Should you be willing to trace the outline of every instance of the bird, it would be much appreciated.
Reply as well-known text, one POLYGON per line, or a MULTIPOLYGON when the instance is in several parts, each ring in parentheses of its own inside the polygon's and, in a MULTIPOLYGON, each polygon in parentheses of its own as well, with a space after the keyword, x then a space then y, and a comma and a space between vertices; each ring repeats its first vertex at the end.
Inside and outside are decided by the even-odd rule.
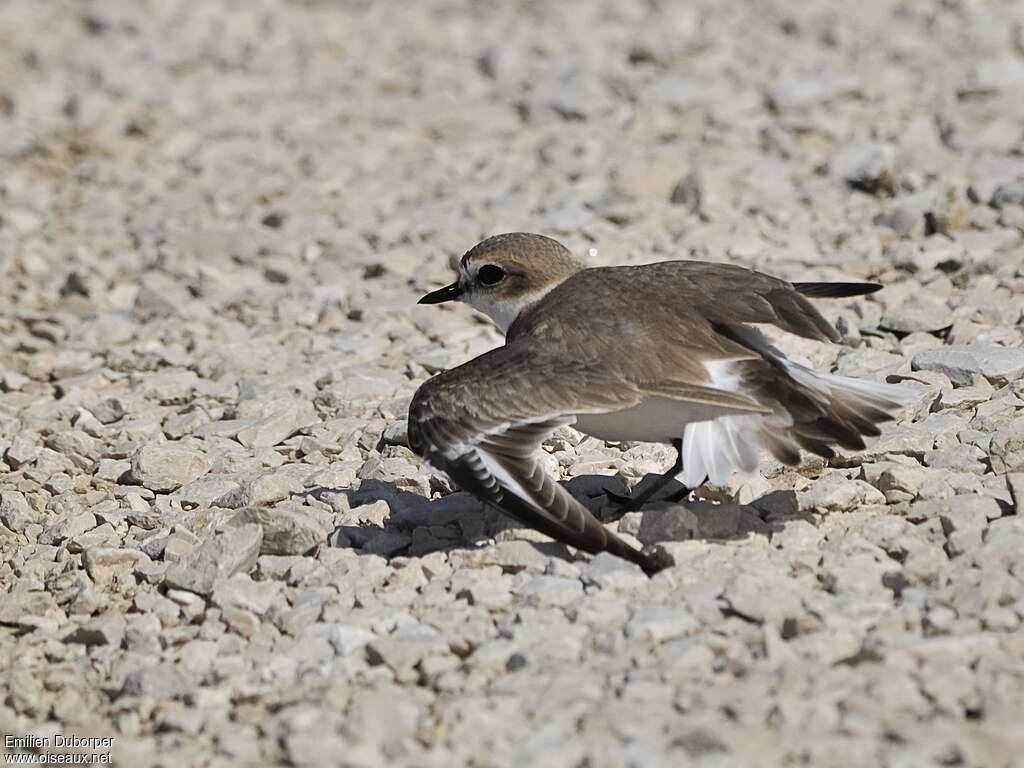
POLYGON ((421 305, 460 300, 488 316, 505 336, 505 344, 424 381, 411 399, 408 420, 409 447, 430 465, 445 472, 455 484, 514 519, 574 548, 594 554, 605 551, 637 564, 650 576, 673 563, 663 548, 638 549, 611 531, 543 469, 537 457, 542 443, 563 425, 607 441, 660 442, 674 446, 677 457, 674 465, 631 504, 637 509, 680 472, 685 489, 725 484, 734 472, 755 473, 765 452, 785 464, 798 465, 803 450, 827 459, 835 456, 833 445, 856 451, 916 395, 907 387, 817 372, 791 360, 769 342, 757 326, 763 324, 813 340, 838 343, 840 335, 808 299, 853 297, 878 291, 882 285, 864 282, 791 282, 734 264, 691 260, 672 260, 634 266, 587 267, 559 242, 542 235, 518 232, 492 236, 476 244, 460 258, 457 280, 418 299, 421 305))

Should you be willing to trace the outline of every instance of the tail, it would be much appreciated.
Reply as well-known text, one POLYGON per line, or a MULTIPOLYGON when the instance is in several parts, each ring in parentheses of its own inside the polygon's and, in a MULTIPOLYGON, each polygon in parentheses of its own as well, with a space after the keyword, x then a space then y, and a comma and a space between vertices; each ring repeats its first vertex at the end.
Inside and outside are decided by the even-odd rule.
MULTIPOLYGON (((722 328, 728 337, 761 355, 759 359, 735 362, 733 372, 738 375, 740 390, 755 394, 756 400, 772 409, 770 414, 739 414, 687 425, 683 438, 684 484, 691 488, 699 486, 706 476, 715 485, 725 484, 735 470, 751 474, 757 469, 760 449, 765 449, 781 462, 793 466, 800 462, 800 448, 828 459, 835 458, 834 444, 849 450, 860 450, 866 447, 864 438, 880 435, 878 424, 894 419, 895 412, 917 399, 918 394, 913 388, 816 372, 790 360, 753 327, 733 325, 722 328)), ((830 287, 857 284, 797 284, 830 287)))
MULTIPOLYGON (((836 454, 830 445, 838 445, 849 450, 861 450, 866 448, 864 437, 877 437, 880 433, 879 424, 893 419, 896 412, 917 399, 918 393, 912 388, 866 380, 828 374, 820 374, 787 359, 780 363, 792 383, 783 404, 794 421, 784 435, 775 430, 775 437, 785 444, 787 435, 789 442, 824 458, 833 458, 836 454)), ((792 452, 783 450, 773 453, 779 460, 794 464, 792 452)))
POLYGON ((798 282, 792 284, 795 290, 803 295, 814 298, 843 298, 870 294, 880 290, 883 286, 876 283, 829 282, 798 282))
POLYGON ((765 450, 785 465, 799 464, 801 449, 828 459, 835 458, 834 444, 849 450, 860 450, 866 447, 865 438, 880 435, 879 424, 893 419, 898 411, 916 399, 919 393, 907 387, 816 372, 783 358, 758 373, 759 400, 774 408, 771 414, 739 414, 686 425, 683 438, 684 485, 692 489, 703 483, 706 477, 714 485, 725 485, 734 472, 753 474, 758 468, 761 450, 765 450))

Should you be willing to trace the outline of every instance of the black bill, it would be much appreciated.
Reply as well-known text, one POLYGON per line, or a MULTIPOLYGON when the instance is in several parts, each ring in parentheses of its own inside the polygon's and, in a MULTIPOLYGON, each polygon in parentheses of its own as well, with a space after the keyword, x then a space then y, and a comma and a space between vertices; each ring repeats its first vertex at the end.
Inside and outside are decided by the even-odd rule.
POLYGON ((458 283, 456 282, 423 296, 418 302, 420 304, 435 304, 458 299, 463 292, 458 283))

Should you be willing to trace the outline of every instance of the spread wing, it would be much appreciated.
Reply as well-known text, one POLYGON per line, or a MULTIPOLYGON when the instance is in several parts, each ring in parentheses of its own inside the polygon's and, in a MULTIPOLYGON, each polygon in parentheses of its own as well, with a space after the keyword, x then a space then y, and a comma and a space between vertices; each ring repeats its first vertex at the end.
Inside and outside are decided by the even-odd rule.
POLYGON ((677 306, 682 304, 712 324, 764 323, 774 325, 782 330, 815 340, 838 342, 840 337, 836 330, 806 297, 839 297, 860 295, 874 291, 880 286, 874 284, 852 283, 793 283, 736 265, 695 261, 669 261, 638 268, 650 270, 657 282, 672 286, 677 306))
POLYGON ((655 286, 660 299, 677 310, 705 320, 712 325, 746 323, 771 324, 785 331, 816 340, 837 342, 840 337, 834 328, 806 297, 838 297, 859 295, 877 290, 878 285, 859 283, 793 283, 737 265, 702 261, 667 261, 636 267, 611 268, 644 275, 644 291, 650 295, 650 283, 655 286))
POLYGON ((409 438, 411 449, 448 474, 458 485, 512 517, 560 541, 592 553, 606 550, 640 565, 649 574, 668 564, 632 547, 610 531, 542 469, 536 457, 540 444, 560 426, 574 423, 576 413, 614 411, 637 403, 648 393, 636 385, 564 357, 547 356, 528 345, 514 343, 498 348, 425 382, 415 394, 409 412, 409 438))
POLYGON ((609 345, 615 345, 620 359, 636 370, 638 361, 644 361, 643 368, 656 379, 681 378, 688 381, 708 382, 705 361, 751 359, 759 357, 721 332, 721 327, 753 323, 774 325, 784 331, 819 341, 839 341, 839 335, 807 297, 849 296, 872 292, 875 284, 792 283, 735 265, 695 261, 670 261, 637 266, 584 269, 560 284, 514 322, 506 336, 511 340, 529 338, 543 341, 547 349, 571 351, 575 357, 605 358, 609 345))

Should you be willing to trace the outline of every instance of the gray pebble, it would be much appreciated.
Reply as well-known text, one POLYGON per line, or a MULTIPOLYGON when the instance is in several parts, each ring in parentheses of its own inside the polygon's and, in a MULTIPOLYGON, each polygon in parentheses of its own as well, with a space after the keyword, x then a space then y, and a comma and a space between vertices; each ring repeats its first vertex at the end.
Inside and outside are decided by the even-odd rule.
POLYGON ((637 537, 644 545, 667 541, 681 541, 693 538, 695 534, 699 529, 700 524, 695 514, 683 504, 663 505, 647 508, 644 512, 637 537))
POLYGON ((893 166, 895 152, 892 147, 884 144, 852 144, 841 147, 829 158, 828 165, 831 172, 851 186, 869 193, 892 193, 895 184, 893 166))
POLYGON ((642 587, 648 578, 638 566, 608 553, 604 552, 596 555, 582 567, 580 577, 585 585, 592 585, 605 589, 623 589, 627 590, 642 587))
POLYGON ((266 614, 275 601, 280 588, 279 583, 269 582, 255 582, 245 572, 237 572, 233 574, 218 578, 214 585, 211 597, 211 604, 225 612, 232 609, 249 611, 258 616, 266 614))
POLYGON ((1018 182, 1000 184, 993 192, 990 201, 990 205, 995 208, 1000 208, 1005 205, 1024 205, 1024 182, 1018 182))
POLYGON ((897 307, 887 311, 883 316, 880 322, 880 327, 884 329, 904 333, 919 332, 934 332, 950 327, 952 320, 948 308, 938 304, 934 306, 905 306, 897 307))
POLYGON ((173 491, 182 485, 193 481, 204 474, 209 470, 210 464, 205 455, 195 450, 168 445, 151 444, 142 446, 132 457, 131 472, 134 482, 153 491, 160 492, 173 491))
POLYGON ((973 345, 943 347, 922 352, 915 355, 912 361, 912 369, 917 370, 925 370, 938 371, 947 375, 955 386, 971 386, 975 375, 982 374, 993 386, 1002 386, 1012 381, 1019 380, 1024 373, 1024 350, 1004 347, 973 345))
POLYGON ((8 592, 0 606, 0 624, 11 625, 28 629, 34 628, 33 617, 45 617, 59 610, 53 597, 50 593, 41 591, 8 592))
POLYGON ((542 552, 539 545, 520 539, 499 542, 483 551, 479 558, 479 562, 485 565, 499 565, 504 571, 517 572, 523 570, 544 570, 548 561, 548 556, 542 552))
POLYGON ((95 546, 84 549, 83 554, 83 563, 91 579, 97 583, 108 583, 117 576, 130 570, 139 562, 148 559, 147 555, 140 550, 101 546, 95 546))
POLYGON ((310 407, 305 405, 291 405, 264 418, 242 427, 234 434, 241 444, 249 448, 268 447, 276 445, 297 432, 313 423, 316 419, 310 407))
POLYGON ((262 543, 262 527, 254 524, 246 524, 226 531, 209 539, 166 570, 165 583, 168 587, 188 590, 205 596, 211 593, 218 578, 228 577, 237 573, 247 573, 255 567, 262 543))
POLYGON ((992 436, 989 451, 989 456, 994 470, 1000 474, 1016 473, 1024 470, 1024 417, 1019 416, 1011 421, 1005 426, 999 428, 992 436))
POLYGON ((125 619, 118 613, 107 612, 83 623, 65 635, 63 639, 67 643, 80 643, 88 646, 97 645, 109 645, 115 648, 119 648, 125 635, 126 625, 125 619))
POLYGON ((0 496, 0 521, 9 529, 15 532, 23 532, 28 525, 41 522, 42 518, 28 503, 23 493, 16 491, 1 491, 0 496))
POLYGON ((579 581, 555 576, 540 575, 534 577, 515 590, 517 597, 527 605, 538 606, 550 606, 563 607, 581 597, 584 589, 579 581))
POLYGON ((280 508, 242 507, 229 522, 233 526, 237 525, 256 524, 261 526, 263 532, 260 553, 264 555, 299 555, 307 553, 324 543, 329 532, 329 528, 307 512, 280 508))

